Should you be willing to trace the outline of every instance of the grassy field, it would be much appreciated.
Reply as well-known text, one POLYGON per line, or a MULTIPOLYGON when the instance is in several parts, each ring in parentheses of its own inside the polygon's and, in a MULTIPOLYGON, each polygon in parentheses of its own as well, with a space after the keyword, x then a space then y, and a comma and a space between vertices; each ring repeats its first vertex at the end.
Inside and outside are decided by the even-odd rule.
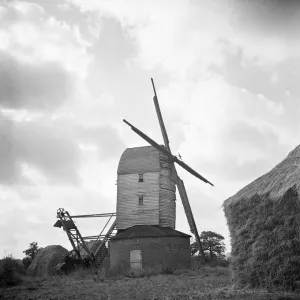
POLYGON ((230 284, 230 276, 228 268, 221 268, 203 267, 202 269, 195 271, 180 272, 173 275, 167 275, 147 276, 140 278, 131 278, 124 276, 106 278, 91 271, 86 271, 80 270, 68 276, 59 276, 40 279, 24 278, 24 282, 20 285, 14 287, 4 288, 0 288, 0 299, 24 299, 29 300, 42 299, 52 300, 65 299, 98 299, 113 300, 150 299, 155 300, 166 299, 170 300, 205 299, 218 299, 261 300, 298 299, 289 294, 282 294, 265 291, 255 291, 247 289, 241 290, 234 289, 230 284))

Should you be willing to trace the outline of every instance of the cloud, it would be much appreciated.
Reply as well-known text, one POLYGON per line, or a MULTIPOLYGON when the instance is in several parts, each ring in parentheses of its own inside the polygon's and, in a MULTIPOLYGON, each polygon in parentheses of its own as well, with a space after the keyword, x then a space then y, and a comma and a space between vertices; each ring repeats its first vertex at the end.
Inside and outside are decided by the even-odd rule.
POLYGON ((9 184, 18 183, 22 178, 22 165, 27 163, 30 167, 39 169, 50 181, 63 182, 77 182, 78 178, 77 172, 79 167, 80 159, 80 150, 78 144, 72 135, 68 135, 65 131, 61 130, 51 124, 37 121, 32 121, 14 122, 7 118, 0 115, 1 129, 0 135, 1 137, 0 183, 9 184))
POLYGON ((81 155, 78 143, 72 134, 63 129, 59 129, 59 124, 51 124, 35 122, 27 122, 18 128, 18 150, 24 161, 31 166, 40 169, 44 175, 45 174, 48 179, 57 183, 78 183, 78 172, 81 161, 81 155))
POLYGON ((58 63, 51 63, 47 62, 42 64, 37 65, 26 62, 19 62, 14 57, 1 53, 0 54, 0 105, 4 108, 18 109, 41 110, 51 111, 57 108, 66 101, 71 99, 75 86, 69 73, 62 68, 58 63))
POLYGON ((299 1, 295 0, 282 1, 278 0, 263 0, 245 1, 231 0, 230 3, 237 17, 236 21, 242 28, 262 36, 271 35, 274 37, 278 37, 290 39, 298 36, 297 29, 300 25, 299 21, 300 9, 299 1))
POLYGON ((234 31, 234 35, 228 39, 242 51, 244 59, 252 61, 261 66, 271 66, 275 63, 284 62, 288 57, 299 58, 299 51, 300 41, 298 33, 300 9, 299 2, 294 0, 288 1, 255 0, 253 1, 243 1, 231 0, 229 6, 232 11, 229 21, 234 31))
POLYGON ((166 117, 171 145, 174 153, 180 153, 186 163, 192 166, 211 181, 216 180, 221 185, 229 181, 241 182, 245 184, 256 176, 268 171, 277 162, 284 157, 289 150, 297 144, 296 132, 300 126, 295 124, 299 110, 299 106, 296 101, 290 105, 273 102, 269 98, 256 95, 235 86, 229 85, 223 77, 215 74, 206 80, 200 80, 196 82, 185 81, 185 84, 175 82, 162 89, 158 90, 161 99, 165 99, 161 103, 162 111, 167 112, 166 117), (178 130, 181 134, 180 142, 175 134, 178 130), (177 113, 172 113, 173 108, 177 113))
POLYGON ((39 4, 17 1, 14 2, 5 4, 1 6, 1 24, 0 35, 1 41, 0 50, 9 54, 19 61, 25 62, 36 65, 53 62, 58 63, 66 70, 73 73, 78 77, 83 79, 86 75, 86 71, 88 64, 92 61, 92 56, 87 52, 90 45, 81 35, 78 26, 75 25, 71 26, 65 22, 56 20, 53 16, 49 16, 39 4))
POLYGON ((114 158, 120 156, 126 147, 123 141, 117 131, 112 127, 108 125, 100 127, 84 127, 78 128, 78 136, 80 140, 83 144, 87 146, 92 145, 97 146, 100 160, 114 158))
POLYGON ((56 117, 66 109, 72 116, 72 104, 78 94, 84 94, 84 80, 88 65, 92 57, 88 52, 89 43, 82 38, 76 25, 71 26, 64 22, 60 22, 45 12, 43 8, 37 4, 17 1, 3 4, 0 9, 1 19, 0 37, 2 42, 0 46, 0 102, 1 142, 0 148, 2 154, 1 161, 0 182, 6 184, 20 184, 29 173, 35 173, 35 177, 44 177, 52 183, 79 183, 78 171, 81 159, 81 152, 74 129, 77 125, 60 122, 56 117))
MULTIPOLYGON (((184 3, 180 1, 164 1, 164 3, 156 1, 146 1, 142 7, 136 0, 126 2, 118 1, 109 1, 87 2, 79 0, 71 1, 86 11, 98 10, 101 15, 110 18, 115 18, 121 25, 125 33, 133 42, 136 48, 137 57, 133 60, 141 64, 145 69, 153 71, 157 67, 167 71, 174 72, 173 76, 183 76, 190 73, 193 77, 195 72, 193 66, 197 65, 199 69, 212 63, 217 64, 222 63, 222 54, 223 46, 219 41, 219 32, 223 33, 230 29, 222 19, 218 18, 212 18, 212 10, 206 6, 205 7, 196 5, 192 2, 184 3)), ((229 45, 225 45, 228 51, 231 51, 229 45)))
POLYGON ((16 159, 15 146, 16 141, 14 137, 15 126, 12 121, 0 115, 0 129, 1 127, 0 134, 0 183, 10 183, 15 181, 19 176, 19 167, 18 163, 16 159))
POLYGON ((285 61, 266 67, 261 67, 254 62, 243 60, 242 52, 240 52, 235 55, 228 55, 225 64, 219 67, 212 67, 211 70, 222 75, 228 83, 237 87, 242 88, 253 94, 262 94, 271 101, 279 103, 280 102, 285 104, 295 99, 300 97, 300 90, 298 82, 298 77, 300 73, 300 58, 286 57, 285 61))
POLYGON ((118 159, 126 147, 121 137, 116 129, 108 125, 95 127, 91 127, 75 124, 69 120, 61 119, 50 119, 43 117, 33 119, 29 121, 24 120, 20 121, 14 121, 10 118, 6 117, 0 115, 1 128, 0 137, 1 142, 0 147, 1 154, 0 167, 0 183, 5 184, 13 184, 20 183, 22 176, 30 178, 32 173, 33 178, 43 176, 49 184, 77 184, 81 181, 80 175, 82 164, 86 163, 83 152, 85 148, 95 147, 98 154, 97 160, 118 159), (36 175, 36 171, 41 172, 36 175))
POLYGON ((290 146, 286 144, 281 144, 279 136, 274 132, 269 129, 262 129, 253 125, 251 125, 245 122, 239 121, 231 124, 227 129, 227 133, 225 136, 226 144, 224 143, 223 148, 228 147, 228 149, 221 149, 222 155, 220 159, 215 161, 202 161, 197 164, 197 167, 205 172, 217 174, 219 178, 239 182, 249 182, 253 180, 259 175, 261 175, 267 172, 274 167, 274 161, 280 161, 285 154, 290 150, 290 146))
MULTIPOLYGON (((205 76, 206 69, 212 65, 223 65, 226 60, 226 55, 236 53, 241 50, 245 60, 254 60, 257 64, 266 65, 282 61, 289 55, 299 57, 299 39, 286 35, 286 30, 278 31, 274 26, 273 35, 268 34, 263 21, 276 24, 277 19, 273 20, 272 13, 269 17, 267 8, 260 18, 261 22, 257 22, 256 14, 245 15, 248 10, 247 1, 189 1, 188 3, 179 1, 164 1, 164 3, 152 1, 146 1, 142 7, 136 0, 126 1, 100 1, 94 2, 78 0, 68 0, 76 4, 84 11, 93 11, 98 10, 100 15, 116 19, 121 25, 124 31, 134 42, 137 54, 134 60, 143 65, 145 69, 154 71, 155 67, 171 73, 173 77, 188 77, 193 79, 205 76), (244 20, 249 22, 249 26, 244 26, 244 20), (252 27, 256 29, 248 30, 252 27)), ((248 4, 253 8, 249 10, 259 12, 259 6, 268 7, 268 4, 262 5, 248 4)), ((279 11, 284 10, 278 5, 273 10, 279 11)), ((295 30, 299 27, 291 24, 295 30)), ((280 20, 285 21, 283 15, 280 20)), ((294 20, 300 19, 295 16, 294 20)))

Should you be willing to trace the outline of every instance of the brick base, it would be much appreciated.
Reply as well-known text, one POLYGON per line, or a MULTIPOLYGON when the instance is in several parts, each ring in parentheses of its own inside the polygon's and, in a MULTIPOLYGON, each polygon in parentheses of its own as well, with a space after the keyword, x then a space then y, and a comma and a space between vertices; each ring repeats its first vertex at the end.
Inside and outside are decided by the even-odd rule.
POLYGON ((130 271, 130 250, 141 250, 142 256, 142 270, 150 270, 156 272, 161 272, 162 267, 166 267, 178 269, 187 269, 191 266, 190 243, 190 237, 140 237, 138 240, 138 244, 134 244, 136 240, 129 239, 115 240, 110 241, 109 247, 110 267, 110 272, 112 275, 123 274, 130 271))

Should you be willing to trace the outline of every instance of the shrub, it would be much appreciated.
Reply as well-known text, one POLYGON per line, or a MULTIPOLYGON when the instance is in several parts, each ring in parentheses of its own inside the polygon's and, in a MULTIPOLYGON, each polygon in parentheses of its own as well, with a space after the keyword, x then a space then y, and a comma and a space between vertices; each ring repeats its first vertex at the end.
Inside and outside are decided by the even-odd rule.
POLYGON ((25 272, 24 268, 21 265, 17 260, 12 257, 12 255, 8 255, 1 260, 0 269, 0 284, 3 285, 19 285, 22 281, 20 275, 25 272))
POLYGON ((226 268, 229 267, 230 263, 230 260, 221 258, 217 258, 211 259, 208 257, 206 257, 206 261, 204 260, 202 256, 195 256, 191 258, 191 262, 192 268, 193 270, 201 268, 205 266, 216 267, 222 267, 226 268))
POLYGON ((147 273, 143 270, 139 272, 135 272, 132 270, 129 271, 125 273, 125 277, 132 278, 142 278, 147 276, 147 273))
POLYGON ((218 267, 216 266, 225 267, 229 267, 229 261, 225 259, 215 259, 210 261, 207 263, 211 266, 218 267))
POLYGON ((134 272, 132 269, 124 274, 122 274, 126 277, 131 278, 140 278, 149 277, 155 275, 157 275, 158 272, 156 270, 149 268, 145 269, 144 269, 138 272, 134 272))
POLYGON ((168 275, 173 275, 176 269, 175 268, 163 267, 162 266, 161 273, 161 274, 168 275))
POLYGON ((131 278, 135 278, 138 276, 131 270, 129 271, 124 274, 125 276, 126 277, 131 278))

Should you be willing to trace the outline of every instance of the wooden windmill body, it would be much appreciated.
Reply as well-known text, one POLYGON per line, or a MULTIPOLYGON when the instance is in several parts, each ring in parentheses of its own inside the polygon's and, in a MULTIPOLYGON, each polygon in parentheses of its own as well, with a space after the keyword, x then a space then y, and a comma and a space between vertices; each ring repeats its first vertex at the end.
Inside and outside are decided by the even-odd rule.
POLYGON ((175 220, 176 216, 175 205, 175 194, 176 190, 175 183, 172 179, 172 166, 168 161, 167 157, 152 146, 125 149, 127 150, 122 154, 118 168, 117 201, 117 211, 116 226, 117 230, 124 230, 130 227, 138 225, 149 225, 175 228, 175 220))
POLYGON ((151 146, 131 148, 126 149, 121 157, 118 168, 116 228, 119 232, 110 242, 110 261, 112 272, 118 273, 130 270, 135 270, 139 271, 145 268, 160 269, 164 266, 178 268, 187 268, 190 263, 190 235, 175 230, 176 212, 176 185, 179 192, 191 231, 197 242, 200 252, 204 256, 198 232, 189 202, 183 181, 179 178, 174 163, 178 164, 193 175, 207 183, 212 184, 198 173, 171 153, 168 136, 164 125, 153 81, 154 95, 154 102, 164 141, 164 145, 160 145, 131 124, 125 120, 124 121, 135 132, 148 142, 151 146))

